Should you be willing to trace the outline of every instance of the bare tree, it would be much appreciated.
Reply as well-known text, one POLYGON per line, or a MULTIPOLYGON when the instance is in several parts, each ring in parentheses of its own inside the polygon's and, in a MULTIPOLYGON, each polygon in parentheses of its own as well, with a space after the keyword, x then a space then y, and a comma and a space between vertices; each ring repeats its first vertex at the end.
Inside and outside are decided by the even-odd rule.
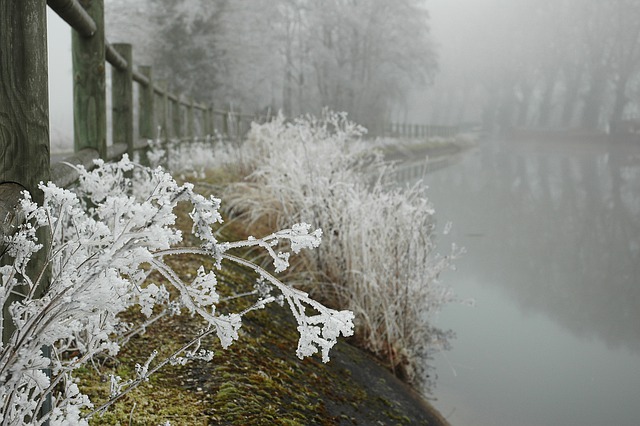
POLYGON ((155 61, 177 87, 184 89, 182 80, 192 82, 194 72, 198 77, 198 87, 189 88, 195 95, 206 95, 246 108, 270 107, 284 110, 286 114, 316 113, 325 107, 349 112, 356 120, 372 126, 387 119, 392 105, 404 101, 409 90, 430 80, 436 67, 436 59, 429 32, 429 17, 423 0, 400 0, 392 2, 381 0, 238 0, 231 2, 208 2, 201 0, 149 0, 160 6, 158 22, 161 34, 160 55, 155 61))

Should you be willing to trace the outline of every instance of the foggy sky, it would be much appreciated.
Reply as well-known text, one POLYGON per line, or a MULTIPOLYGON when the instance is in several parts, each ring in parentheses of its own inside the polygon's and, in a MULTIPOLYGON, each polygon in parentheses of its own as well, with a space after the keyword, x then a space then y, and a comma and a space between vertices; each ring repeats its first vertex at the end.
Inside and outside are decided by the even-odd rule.
MULTIPOLYGON (((466 65, 469 61, 469 57, 480 54, 495 54, 486 50, 496 48, 483 41, 489 40, 499 27, 504 27, 508 10, 519 1, 509 0, 427 0, 427 8, 430 14, 430 25, 433 38, 437 48, 439 70, 434 81, 436 85, 457 72, 461 73, 466 71, 466 65)), ((417 90, 410 101, 406 117, 407 122, 429 124, 427 111, 429 94, 433 89, 417 90)), ((402 121, 405 117, 400 114, 397 118, 402 121)))
POLYGON ((67 149, 72 150, 73 142, 73 114, 72 91, 71 28, 49 8, 47 8, 48 44, 49 84, 50 123, 51 147, 54 152, 61 149, 67 149))

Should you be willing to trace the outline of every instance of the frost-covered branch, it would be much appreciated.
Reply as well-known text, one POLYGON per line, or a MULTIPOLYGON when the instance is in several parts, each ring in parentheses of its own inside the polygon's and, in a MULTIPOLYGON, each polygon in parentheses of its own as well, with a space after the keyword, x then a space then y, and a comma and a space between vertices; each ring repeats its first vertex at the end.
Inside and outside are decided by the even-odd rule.
POLYGON ((232 248, 261 247, 272 258, 277 272, 287 269, 290 252, 297 253, 304 248, 312 249, 319 245, 321 232, 301 223, 261 238, 230 242, 218 242, 212 229, 222 222, 219 199, 199 195, 188 182, 179 186, 172 177, 158 168, 150 169, 134 164, 126 158, 117 163, 96 162, 95 170, 89 171, 79 166, 79 184, 72 190, 61 189, 50 183, 39 185, 44 194, 44 205, 37 206, 26 192, 21 206, 27 220, 6 242, 5 266, 0 267, 0 302, 7 307, 16 330, 0 348, 0 417, 2 424, 15 425, 48 421, 52 424, 85 424, 88 416, 103 409, 167 363, 182 363, 192 359, 210 359, 212 351, 199 348, 202 337, 215 332, 224 349, 237 340, 244 315, 278 299, 262 286, 247 294, 258 298, 242 312, 221 314, 215 310, 219 301, 216 274, 225 259, 248 266, 260 277, 271 284, 289 304, 301 334, 298 356, 308 356, 321 349, 323 361, 339 335, 350 335, 353 326, 349 312, 328 309, 272 276, 266 270, 226 252, 232 248), (181 349, 164 359, 157 359, 155 352, 138 369, 136 378, 124 383, 114 380, 112 401, 83 415, 83 409, 93 407, 88 398, 80 392, 72 372, 99 354, 117 355, 121 345, 160 317, 179 313, 182 309, 198 315, 208 324, 206 329, 181 349), (211 257, 215 265, 213 269, 198 268, 194 279, 187 283, 164 259, 177 254, 202 254, 211 257), (47 289, 41 297, 35 297, 35 289, 41 286, 44 275, 39 272, 30 277, 26 267, 34 253, 43 248, 36 237, 38 230, 48 230, 51 244, 46 253, 46 265, 51 271, 47 289), (189 203, 191 207, 192 233, 201 241, 197 247, 181 247, 182 234, 176 226, 175 210, 179 203, 189 203), (147 319, 137 326, 123 323, 119 314, 130 309, 138 309, 147 319), (37 413, 50 392, 54 409, 36 421, 37 413), (160 273, 174 290, 149 280, 153 271, 160 273), (43 347, 52 347, 53 357, 44 356, 43 347), (18 295, 20 300, 11 302, 9 295, 18 295), (315 311, 307 316, 304 305, 315 311))

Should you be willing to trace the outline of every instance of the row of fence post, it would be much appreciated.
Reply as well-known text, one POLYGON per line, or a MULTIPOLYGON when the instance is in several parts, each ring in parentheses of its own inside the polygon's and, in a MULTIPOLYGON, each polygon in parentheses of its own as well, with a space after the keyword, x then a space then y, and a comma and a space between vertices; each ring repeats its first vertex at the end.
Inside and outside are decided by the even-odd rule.
POLYGON ((461 132, 460 126, 428 125, 401 123, 390 123, 386 132, 388 136, 396 137, 417 138, 442 137, 452 137, 461 132))
POLYGON ((102 158, 108 158, 106 125, 107 121, 106 98, 105 60, 112 65, 112 99, 112 134, 113 144, 124 144, 130 156, 135 149, 144 147, 147 140, 162 137, 166 139, 196 138, 214 134, 217 115, 223 120, 223 137, 240 137, 246 128, 243 120, 255 118, 251 116, 244 116, 238 112, 215 110, 212 105, 204 105, 170 92, 166 84, 155 85, 151 66, 133 67, 133 50, 131 44, 121 43, 111 45, 105 40, 104 23, 104 0, 87 1, 84 9, 76 0, 48 0, 49 5, 68 23, 73 27, 72 43, 74 94, 74 148, 76 152, 88 148, 96 150, 102 158), (134 95, 133 82, 139 83, 138 98, 138 137, 134 137, 134 95), (158 103, 160 108, 160 114, 156 115, 155 108, 158 103), (201 119, 196 126, 196 115, 201 119), (161 135, 156 131, 161 128, 161 135))

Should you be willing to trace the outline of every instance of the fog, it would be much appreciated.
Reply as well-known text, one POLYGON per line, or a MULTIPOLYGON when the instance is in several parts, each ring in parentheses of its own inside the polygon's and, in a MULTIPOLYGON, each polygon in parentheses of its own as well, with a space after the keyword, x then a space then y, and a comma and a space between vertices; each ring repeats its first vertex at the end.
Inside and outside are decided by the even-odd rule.
MULTIPOLYGON (((224 105, 232 104, 251 111, 269 106, 292 114, 316 112, 323 106, 348 111, 355 120, 374 128, 382 121, 403 121, 418 124, 458 124, 462 122, 482 123, 486 129, 532 128, 541 129, 574 129, 606 131, 629 131, 629 120, 637 120, 640 91, 639 3, 635 1, 562 0, 541 2, 536 0, 402 1, 414 13, 424 5, 428 14, 409 24, 408 17, 372 0, 373 9, 343 8, 334 10, 345 22, 299 1, 289 3, 300 8, 274 17, 255 12, 263 0, 243 0, 230 7, 185 0, 194 8, 155 7, 150 0, 135 1, 106 0, 107 32, 114 41, 133 40, 138 64, 153 64, 157 75, 169 81, 174 89, 190 93, 198 99, 224 105), (331 21, 343 38, 319 43, 315 28, 324 28, 331 21), (283 47, 279 27, 304 23, 283 47), (404 19, 407 28, 415 33, 413 41, 408 34, 394 34, 404 19), (345 39, 342 25, 361 35, 354 39, 345 39), (377 46, 376 56, 367 56, 366 44, 377 46), (346 78, 351 72, 369 77, 346 78), (382 16, 370 15, 378 7, 382 16), (380 26, 384 15, 388 29, 380 26), (274 23, 263 28, 263 21, 274 23)), ((49 11, 52 129, 54 143, 69 136, 70 96, 70 30, 49 11)))
POLYGON ((436 124, 481 123, 488 138, 481 140, 478 148, 454 165, 423 177, 441 220, 454 220, 450 239, 467 247, 468 255, 458 263, 458 272, 447 279, 461 297, 476 298, 476 309, 453 307, 444 311, 438 326, 453 328, 459 334, 452 351, 437 356, 438 385, 435 404, 453 425, 565 425, 636 424, 640 390, 640 336, 638 332, 638 264, 640 225, 640 140, 638 133, 640 86, 640 1, 569 1, 487 0, 461 2, 431 0, 432 33, 437 46, 439 69, 432 87, 413 96, 408 120, 422 120, 436 124))
POLYGON ((624 122, 638 117, 640 54, 640 28, 637 24, 640 14, 640 3, 628 0, 608 2, 602 1, 564 0, 543 2, 528 0, 487 0, 460 2, 430 0, 430 7, 434 37, 439 48, 439 69, 435 85, 427 94, 427 116, 440 124, 451 124, 461 121, 482 122, 486 128, 578 128, 586 130, 626 130, 624 122))
MULTIPOLYGON (((487 138, 459 164, 426 176, 440 221, 454 220, 453 241, 469 247, 458 274, 444 278, 463 296, 478 299, 478 309, 456 308, 443 314, 441 326, 459 332, 452 352, 437 359, 442 385, 435 390, 437 405, 455 425, 532 424, 635 424, 639 393, 640 337, 638 329, 638 262, 640 226, 640 140, 640 0, 425 0, 427 14, 395 14, 393 4, 403 4, 413 13, 420 1, 327 2, 341 7, 331 11, 312 1, 238 0, 233 2, 157 1, 166 7, 154 7, 150 0, 130 1, 106 0, 113 41, 134 40, 134 56, 139 64, 152 63, 155 74, 175 90, 220 107, 234 106, 252 112, 271 108, 292 115, 318 111, 324 106, 349 112, 351 117, 379 132, 389 121, 439 125, 480 124, 487 138), (283 13, 275 14, 274 1, 282 6, 283 13)), ((71 147, 72 123, 70 29, 49 10, 50 119, 53 151, 71 147)))

